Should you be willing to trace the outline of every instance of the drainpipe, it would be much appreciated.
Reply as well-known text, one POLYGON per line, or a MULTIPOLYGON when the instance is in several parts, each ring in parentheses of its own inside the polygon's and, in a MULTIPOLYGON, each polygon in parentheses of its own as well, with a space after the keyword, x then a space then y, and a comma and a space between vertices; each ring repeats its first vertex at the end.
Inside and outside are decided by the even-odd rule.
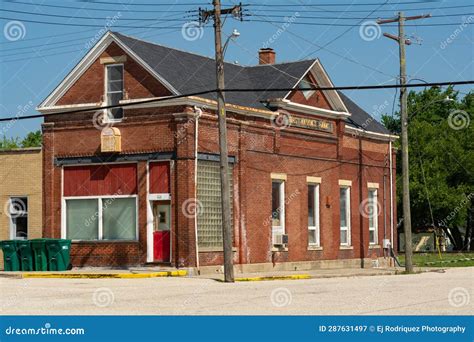
MULTIPOLYGON (((197 174, 198 170, 198 127, 199 119, 202 114, 202 109, 196 106, 194 108, 195 114, 195 168, 194 172, 195 172, 194 176, 195 186, 195 199, 197 202, 197 186, 198 178, 197 174)), ((195 232, 195 251, 196 265, 199 274, 199 268, 200 266, 199 261, 198 238, 197 218, 198 214, 197 209, 194 216, 195 232)))
POLYGON ((390 171, 389 169, 390 188, 389 186, 390 192, 390 232, 391 236, 390 241, 390 249, 393 249, 394 228, 393 225, 393 211, 394 207, 393 204, 393 171, 392 150, 392 142, 393 141, 389 140, 389 163, 390 171))

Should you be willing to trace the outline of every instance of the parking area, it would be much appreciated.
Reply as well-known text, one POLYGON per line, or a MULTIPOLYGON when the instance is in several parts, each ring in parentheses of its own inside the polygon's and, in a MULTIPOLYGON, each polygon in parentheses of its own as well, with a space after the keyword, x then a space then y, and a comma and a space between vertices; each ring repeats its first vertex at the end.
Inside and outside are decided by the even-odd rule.
POLYGON ((1 314, 29 315, 33 314, 60 315, 67 314, 130 315, 141 314, 166 315, 219 315, 248 314, 304 315, 352 314, 385 315, 397 314, 412 315, 445 315, 472 314, 474 308, 472 303, 474 278, 474 268, 457 268, 439 272, 429 272, 411 275, 397 275, 363 276, 298 280, 284 280, 253 282, 242 282, 227 284, 210 279, 196 278, 103 279, 20 279, 0 278, 0 300, 1 314))

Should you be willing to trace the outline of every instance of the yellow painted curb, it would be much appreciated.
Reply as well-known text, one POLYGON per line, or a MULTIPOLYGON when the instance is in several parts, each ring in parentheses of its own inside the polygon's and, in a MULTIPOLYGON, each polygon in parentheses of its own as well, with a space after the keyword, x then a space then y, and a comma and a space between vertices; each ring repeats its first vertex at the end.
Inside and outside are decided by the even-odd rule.
POLYGON ((75 279, 81 278, 86 279, 103 279, 107 278, 120 279, 130 279, 145 278, 168 277, 180 277, 188 275, 186 270, 178 270, 176 271, 168 271, 145 273, 44 273, 40 272, 30 273, 22 273, 21 276, 23 278, 52 278, 75 279))
POLYGON ((307 274, 300 274, 298 275, 275 276, 271 276, 255 277, 240 278, 236 278, 235 281, 241 282, 260 281, 282 280, 294 280, 307 279, 311 279, 311 276, 307 274))

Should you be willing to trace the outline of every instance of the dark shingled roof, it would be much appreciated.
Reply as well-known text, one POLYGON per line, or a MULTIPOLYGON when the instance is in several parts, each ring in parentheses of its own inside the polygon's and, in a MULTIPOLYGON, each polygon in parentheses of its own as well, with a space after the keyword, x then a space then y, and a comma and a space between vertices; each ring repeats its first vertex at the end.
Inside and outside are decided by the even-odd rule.
MULTIPOLYGON (((192 93, 214 88, 215 80, 215 64, 214 59, 130 37, 117 32, 112 32, 116 37, 136 54, 168 82, 181 94, 192 93)), ((269 65, 243 66, 229 63, 225 63, 224 69, 225 75, 225 87, 230 88, 292 88, 304 75, 315 61, 315 59, 269 65)), ((288 91, 268 91, 263 93, 241 92, 226 93, 226 101, 232 104, 262 109, 267 109, 261 101, 269 99, 284 98, 288 91)), ((339 91, 342 100, 352 115, 347 124, 354 127, 362 127, 369 131, 388 134, 389 132, 378 122, 346 96, 339 91)), ((215 99, 215 94, 202 95, 203 98, 215 99)))

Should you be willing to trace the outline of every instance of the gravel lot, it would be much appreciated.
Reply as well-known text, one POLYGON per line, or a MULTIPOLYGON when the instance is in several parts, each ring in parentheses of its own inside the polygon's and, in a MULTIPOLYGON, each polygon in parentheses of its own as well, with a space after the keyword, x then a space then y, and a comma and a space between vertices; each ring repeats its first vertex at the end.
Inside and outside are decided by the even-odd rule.
POLYGON ((433 272, 411 275, 395 275, 299 280, 284 280, 225 284, 210 279, 196 278, 107 279, 18 279, 0 278, 0 314, 29 315, 33 314, 52 315, 76 314, 119 315, 135 314, 158 315, 229 315, 233 314, 316 315, 351 315, 356 314, 379 315, 471 315, 474 311, 474 267, 449 269, 445 273, 433 272))

